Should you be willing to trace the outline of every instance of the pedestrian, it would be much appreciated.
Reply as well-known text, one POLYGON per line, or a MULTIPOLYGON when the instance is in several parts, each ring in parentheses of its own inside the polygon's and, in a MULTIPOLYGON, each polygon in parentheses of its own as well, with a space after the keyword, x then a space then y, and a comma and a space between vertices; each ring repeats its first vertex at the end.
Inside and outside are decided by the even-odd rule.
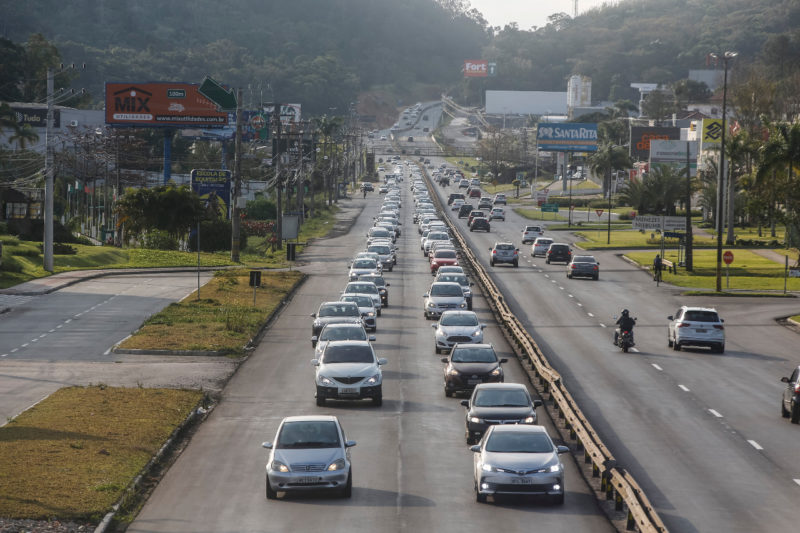
POLYGON ((662 259, 660 254, 656 254, 655 259, 654 257, 653 263, 654 281, 661 282, 662 259))

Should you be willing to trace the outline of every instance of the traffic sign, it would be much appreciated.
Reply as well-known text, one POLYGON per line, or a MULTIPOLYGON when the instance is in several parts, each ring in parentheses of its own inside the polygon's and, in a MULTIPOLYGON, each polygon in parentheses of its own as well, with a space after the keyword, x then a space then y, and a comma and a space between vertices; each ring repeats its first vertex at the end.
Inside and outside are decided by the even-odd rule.
POLYGON ((723 260, 727 266, 734 262, 734 254, 729 250, 724 252, 723 256, 723 260))
POLYGON ((236 96, 233 90, 226 90, 221 84, 209 77, 206 77, 199 88, 198 92, 216 104, 221 110, 230 111, 236 110, 237 106, 236 96))
POLYGON ((595 210, 598 217, 598 218, 601 217, 604 211, 604 209, 597 209, 595 210))
POLYGON ((662 235, 666 238, 679 238, 679 239, 684 237, 684 234, 679 232, 664 231, 662 235))
POLYGON ((558 212, 559 208, 558 204, 550 203, 545 203, 547 204, 542 204, 541 209, 542 212, 558 212))

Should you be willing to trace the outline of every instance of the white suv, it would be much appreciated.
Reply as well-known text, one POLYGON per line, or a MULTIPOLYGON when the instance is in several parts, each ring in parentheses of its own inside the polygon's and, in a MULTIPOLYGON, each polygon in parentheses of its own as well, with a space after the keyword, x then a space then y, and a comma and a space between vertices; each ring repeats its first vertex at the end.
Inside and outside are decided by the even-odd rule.
POLYGON ((725 348, 725 334, 723 322, 715 309, 709 308, 681 306, 675 314, 667 317, 670 321, 668 327, 668 346, 678 351, 685 346, 706 346, 718 353, 723 353, 725 348))
POLYGON ((543 236, 544 232, 544 227, 537 225, 528 225, 523 228, 522 233, 522 244, 532 243, 539 237, 543 236))

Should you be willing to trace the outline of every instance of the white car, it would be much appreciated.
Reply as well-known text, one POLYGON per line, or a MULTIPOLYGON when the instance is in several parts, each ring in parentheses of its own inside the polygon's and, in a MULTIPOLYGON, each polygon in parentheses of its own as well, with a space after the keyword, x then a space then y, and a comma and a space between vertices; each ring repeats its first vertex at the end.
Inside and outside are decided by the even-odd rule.
POLYGON ((321 358, 325 346, 330 341, 355 340, 367 340, 374 342, 377 338, 373 335, 368 336, 363 324, 345 323, 333 323, 325 325, 318 336, 311 336, 312 344, 315 348, 315 358, 321 358))
POLYGON ((451 205, 451 210, 456 211, 460 209, 465 203, 464 199, 463 199, 458 198, 454 199, 451 205))
POLYGON ((686 346, 699 346, 710 347, 715 353, 723 353, 725 348, 725 329, 723 324, 724 320, 720 318, 716 310, 712 308, 681 306, 675 314, 667 317, 670 321, 668 327, 668 346, 677 351, 686 346))
POLYGON ((355 303, 358 307, 365 327, 369 332, 377 332, 377 310, 375 309, 373 301, 371 297, 365 295, 353 294, 348 294, 341 297, 342 301, 355 303))
POLYGON ((327 399, 371 399, 374 405, 380 406, 382 402, 382 376, 381 367, 387 363, 386 359, 377 358, 369 341, 329 341, 325 348, 321 358, 312 360, 312 364, 316 369, 315 373, 316 393, 316 404, 322 407, 327 399))
POLYGON ((446 282, 433 282, 428 292, 424 294, 423 312, 426 319, 438 318, 444 311, 453 309, 458 310, 465 310, 467 305, 462 288, 458 283, 446 282))
POLYGON ((431 327, 435 329, 435 353, 438 354, 445 350, 450 350, 457 343, 483 343, 483 330, 487 325, 479 322, 477 315, 473 311, 457 310, 449 310, 443 312, 438 322, 431 327))
POLYGON ((431 246, 434 241, 450 241, 449 235, 443 231, 437 231, 432 229, 429 233, 423 244, 423 254, 426 258, 430 251, 431 246))
POLYGON ((539 256, 537 255, 545 256, 547 251, 549 247, 554 241, 550 238, 541 237, 537 237, 533 242, 531 249, 531 256, 539 256))
POLYGON ((540 237, 544 235, 544 230, 543 226, 537 225, 528 225, 523 228, 522 233, 522 244, 533 243, 537 237, 540 237))
POLYGON ((366 275, 370 274, 381 275, 382 271, 380 260, 377 261, 373 259, 365 258, 361 258, 354 260, 350 267, 349 274, 349 281, 355 281, 362 275, 366 275))
POLYGON ((367 281, 353 281, 348 283, 341 295, 342 296, 349 294, 356 294, 367 295, 371 297, 377 312, 377 316, 381 317, 382 302, 379 289, 375 283, 367 281))

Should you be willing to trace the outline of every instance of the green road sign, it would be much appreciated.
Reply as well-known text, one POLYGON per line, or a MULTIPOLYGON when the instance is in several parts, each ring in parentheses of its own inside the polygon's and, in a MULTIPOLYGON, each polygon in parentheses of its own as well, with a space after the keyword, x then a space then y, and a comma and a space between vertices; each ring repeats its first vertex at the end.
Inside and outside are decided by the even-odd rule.
POLYGON ((542 204, 541 209, 542 212, 554 212, 554 213, 559 211, 559 207, 558 204, 542 204))
POLYGON ((233 90, 226 90, 221 84, 209 77, 206 77, 199 88, 198 92, 216 104, 222 111, 231 111, 236 110, 237 106, 236 96, 233 90))

